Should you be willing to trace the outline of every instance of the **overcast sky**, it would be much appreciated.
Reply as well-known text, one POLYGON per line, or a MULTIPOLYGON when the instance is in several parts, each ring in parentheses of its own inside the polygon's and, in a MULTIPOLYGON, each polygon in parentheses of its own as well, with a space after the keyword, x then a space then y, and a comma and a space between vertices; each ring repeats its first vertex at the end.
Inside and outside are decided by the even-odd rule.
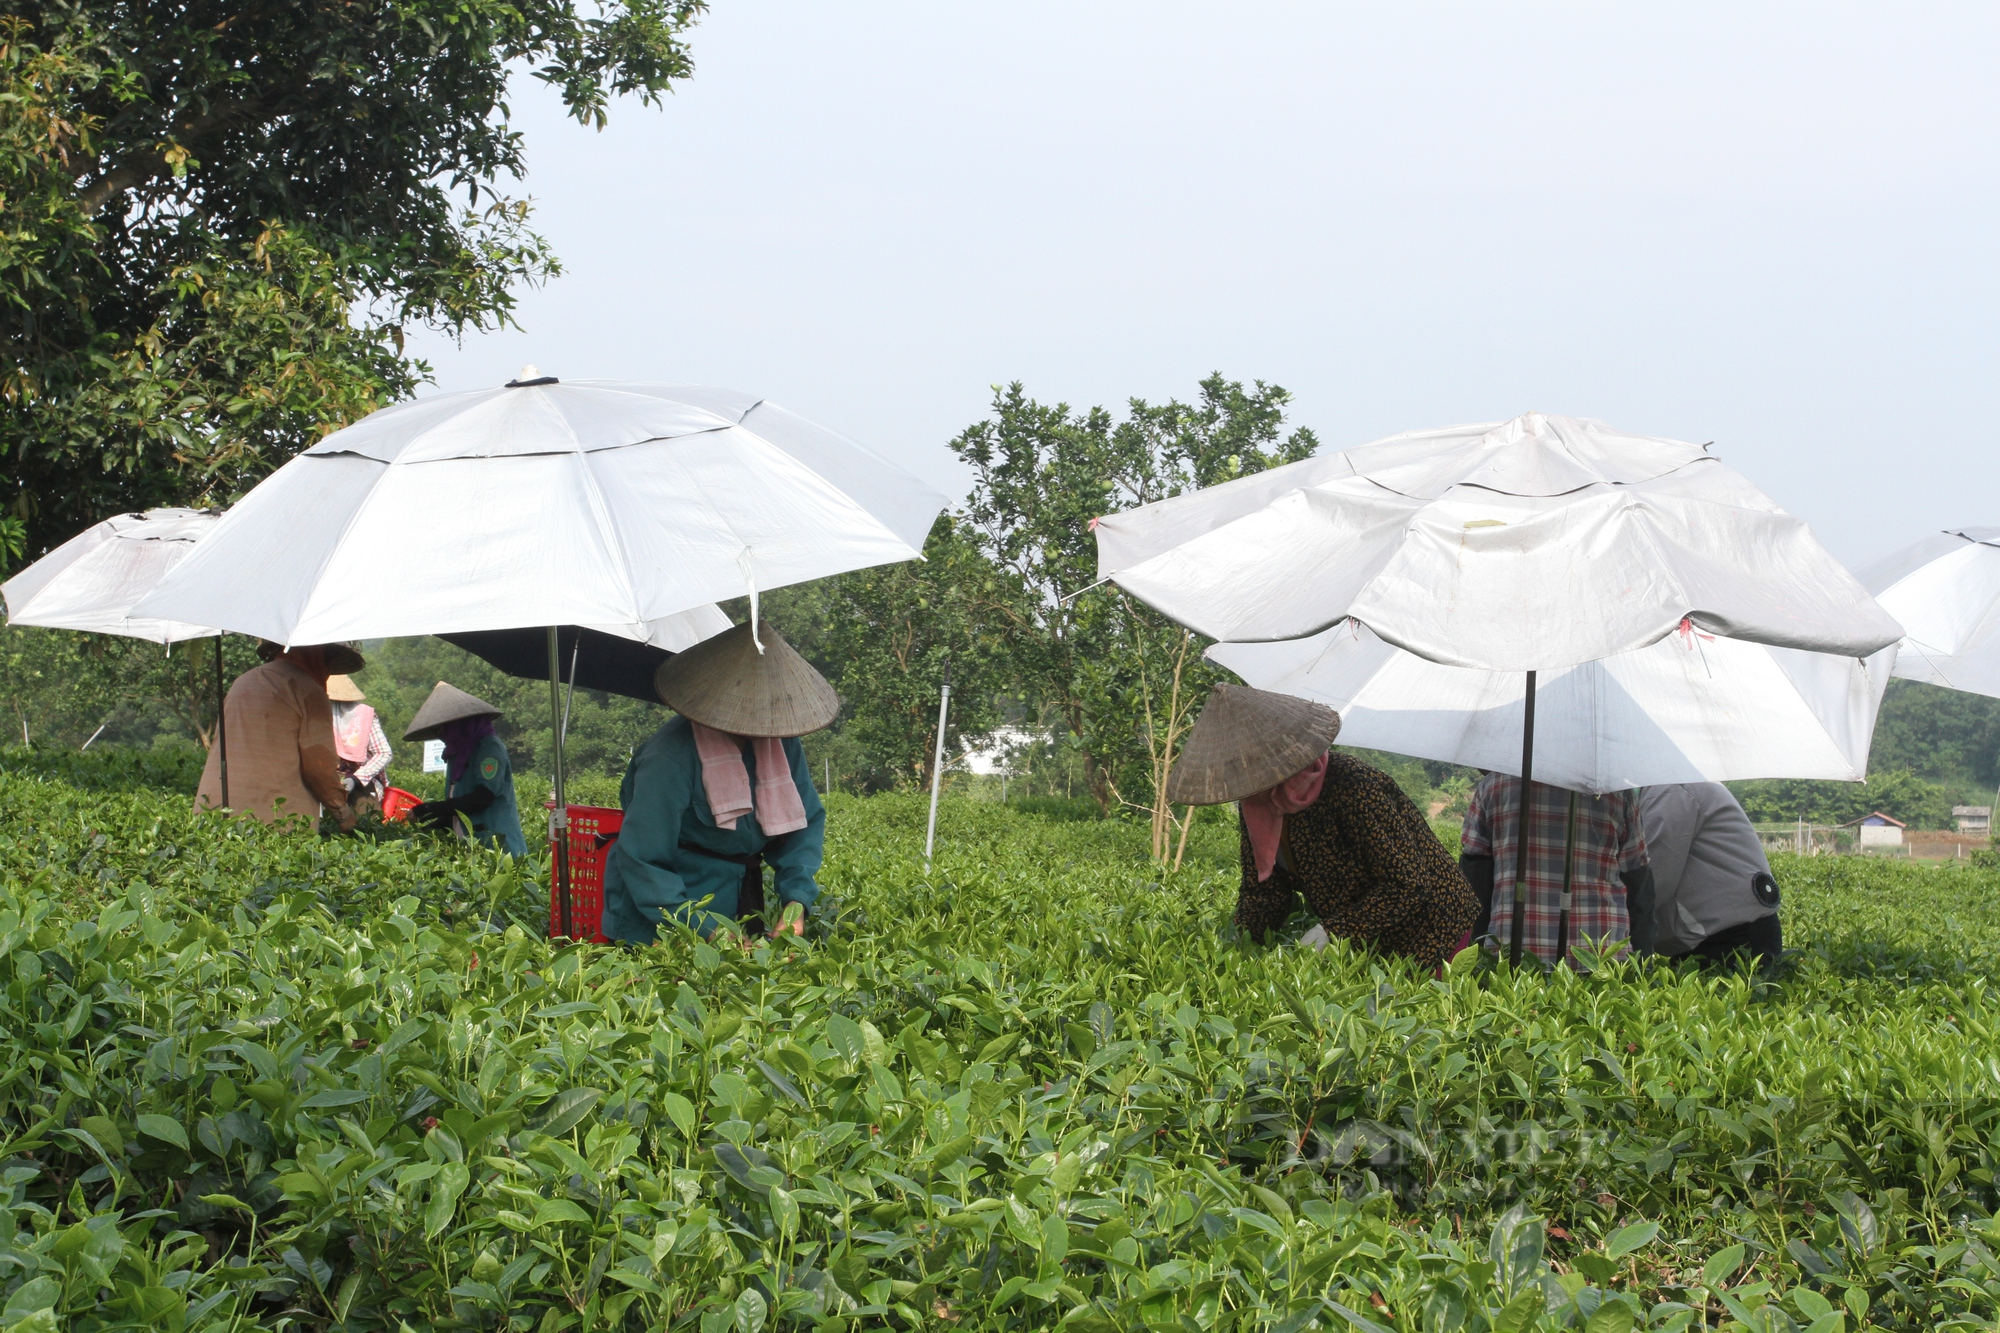
POLYGON ((2000 8, 1989 6, 1527 5, 814 4, 719 0, 692 37, 698 71, 659 111, 621 103, 605 133, 575 126, 530 78, 515 81, 539 223, 568 272, 520 303, 521 333, 416 341, 445 390, 501 383, 526 361, 566 378, 649 378, 729 386, 766 396, 868 443, 958 495, 966 484, 945 442, 986 411, 993 384, 1020 379, 1036 397, 1082 405, 1190 395, 1208 371, 1283 384, 1326 449, 1352 446, 1400 430, 1545 412, 1601 417, 1626 430, 1708 442, 1857 566, 1939 527, 1999 522, 1995 357, 2000 335, 1995 182, 2000 8))

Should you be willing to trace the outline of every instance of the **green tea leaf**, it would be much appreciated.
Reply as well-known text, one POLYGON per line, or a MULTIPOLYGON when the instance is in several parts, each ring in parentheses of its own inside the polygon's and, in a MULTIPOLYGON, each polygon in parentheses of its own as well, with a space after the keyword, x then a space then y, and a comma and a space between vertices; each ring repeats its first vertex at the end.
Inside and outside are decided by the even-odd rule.
POLYGON ((1635 1325, 1634 1309, 1622 1299, 1607 1299, 1585 1322, 1585 1333, 1630 1333, 1635 1325))
POLYGON ((933 1170, 942 1170, 972 1152, 976 1144, 975 1136, 968 1134, 957 1136, 938 1145, 929 1153, 930 1165, 933 1170))
POLYGON ((602 1089, 582 1087, 567 1090, 561 1093, 544 1108, 544 1120, 536 1127, 539 1132, 555 1137, 568 1133, 588 1115, 604 1095, 602 1089))
POLYGON ((450 1225, 457 1201, 469 1184, 470 1177, 468 1168, 462 1163, 452 1162, 444 1165, 431 1183, 431 1197, 425 1213, 425 1236, 433 1240, 450 1225))
POLYGON ((536 1229, 558 1223, 576 1223, 589 1225, 593 1219, 574 1202, 562 1198, 544 1201, 537 1209, 531 1225, 536 1229))
POLYGON ((54 1277, 43 1274, 26 1281, 8 1297, 4 1310, 0 1310, 0 1318, 11 1322, 25 1319, 37 1312, 53 1308, 61 1300, 62 1284, 54 1277))
POLYGON ((1339 1302, 1328 1299, 1323 1301, 1326 1308, 1346 1319, 1351 1326, 1365 1333, 1396 1333, 1392 1329, 1362 1315, 1339 1302))
POLYGON ((1045 1240, 1040 1217, 1036 1212, 1017 1199, 1010 1198, 1004 1201, 1004 1221, 1009 1231, 1018 1241, 1036 1250, 1040 1250, 1045 1240))
POLYGON ((800 1209, 792 1195, 778 1185, 772 1185, 767 1192, 767 1201, 781 1234, 789 1239, 797 1234, 800 1221, 800 1209))
POLYGON ((734 1322, 737 1333, 759 1333, 767 1316, 767 1305, 761 1294, 754 1288, 746 1288, 737 1298, 734 1308, 734 1322))
POLYGON ((1628 1225, 1613 1233, 1605 1243, 1605 1254, 1612 1259, 1622 1258, 1650 1244, 1659 1234, 1660 1228, 1657 1223, 1648 1221, 1628 1225))
POLYGON ((865 1052, 865 1043, 860 1026, 851 1019, 841 1014, 834 1014, 827 1019, 825 1032, 828 1042, 843 1060, 851 1064, 861 1060, 865 1052))
POLYGON ((692 1104, 683 1096, 671 1092, 663 1095, 662 1100, 663 1107, 670 1120, 680 1132, 681 1136, 685 1141, 694 1138, 696 1123, 696 1113, 692 1104))
POLYGON ((803 1109, 810 1109, 809 1103, 794 1084, 788 1078, 762 1059, 753 1061, 773 1087, 795 1105, 803 1109))
POLYGON ((574 1016, 579 1014, 602 1012, 601 1005, 587 1001, 570 1001, 536 1010, 531 1017, 542 1020, 551 1020, 574 1016))
POLYGON ((136 1127, 139 1133, 149 1138, 172 1145, 185 1151, 190 1147, 186 1131, 178 1121, 160 1114, 141 1114, 136 1119, 136 1127))
POLYGON ((1703 1270, 1703 1282, 1710 1290, 1720 1290, 1724 1285, 1742 1266, 1745 1255, 1745 1246, 1741 1243, 1736 1243, 1714 1253, 1705 1264, 1703 1270))
POLYGON ((124 1146, 123 1136, 115 1121, 105 1116, 86 1116, 78 1122, 80 1128, 89 1133, 107 1154, 115 1156, 122 1153, 124 1146))

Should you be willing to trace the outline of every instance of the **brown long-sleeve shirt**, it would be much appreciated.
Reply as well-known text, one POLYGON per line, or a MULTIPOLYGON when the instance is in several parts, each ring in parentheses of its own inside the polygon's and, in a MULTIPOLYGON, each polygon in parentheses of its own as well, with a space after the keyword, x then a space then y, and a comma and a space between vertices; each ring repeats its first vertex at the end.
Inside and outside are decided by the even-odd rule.
MULTIPOLYGON (((268 822, 298 817, 315 823, 321 805, 338 810, 346 804, 334 744, 331 706, 322 685, 301 668, 282 657, 244 673, 232 685, 225 700, 224 715, 229 773, 229 807, 268 822)), ((219 751, 211 746, 196 800, 197 808, 215 809, 223 807, 219 751)))

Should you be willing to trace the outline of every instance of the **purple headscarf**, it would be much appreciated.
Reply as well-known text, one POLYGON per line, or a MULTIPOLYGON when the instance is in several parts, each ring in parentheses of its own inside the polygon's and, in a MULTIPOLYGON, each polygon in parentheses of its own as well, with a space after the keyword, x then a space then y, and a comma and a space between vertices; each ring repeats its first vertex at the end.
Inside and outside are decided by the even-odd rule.
POLYGON ((494 720, 490 715, 456 720, 440 727, 437 734, 444 743, 444 755, 447 765, 448 783, 455 784, 461 778, 475 748, 483 737, 495 734, 494 720))

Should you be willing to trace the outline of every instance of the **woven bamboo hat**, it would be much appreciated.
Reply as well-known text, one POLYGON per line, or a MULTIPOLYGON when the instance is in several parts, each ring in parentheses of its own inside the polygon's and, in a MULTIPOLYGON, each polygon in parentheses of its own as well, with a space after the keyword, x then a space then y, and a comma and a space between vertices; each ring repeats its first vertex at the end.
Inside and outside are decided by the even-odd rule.
POLYGON ((760 654, 749 625, 741 625, 699 643, 659 665, 653 683, 661 700, 683 716, 719 731, 747 737, 797 737, 828 727, 838 714, 839 700, 832 686, 767 623, 759 621, 756 637, 764 644, 760 654))
POLYGON ((333 702, 364 702, 366 696, 350 677, 344 674, 335 674, 328 677, 326 688, 327 697, 333 702))
POLYGON ((1210 805, 1240 800, 1266 790, 1313 764, 1331 746, 1340 729, 1340 716, 1330 707, 1293 696, 1220 683, 1214 687, 1168 780, 1168 800, 1189 805, 1210 805))
POLYGON ((437 739, 443 727, 457 721, 473 718, 498 718, 502 711, 483 700, 440 680, 404 732, 404 739, 414 741, 437 739))

